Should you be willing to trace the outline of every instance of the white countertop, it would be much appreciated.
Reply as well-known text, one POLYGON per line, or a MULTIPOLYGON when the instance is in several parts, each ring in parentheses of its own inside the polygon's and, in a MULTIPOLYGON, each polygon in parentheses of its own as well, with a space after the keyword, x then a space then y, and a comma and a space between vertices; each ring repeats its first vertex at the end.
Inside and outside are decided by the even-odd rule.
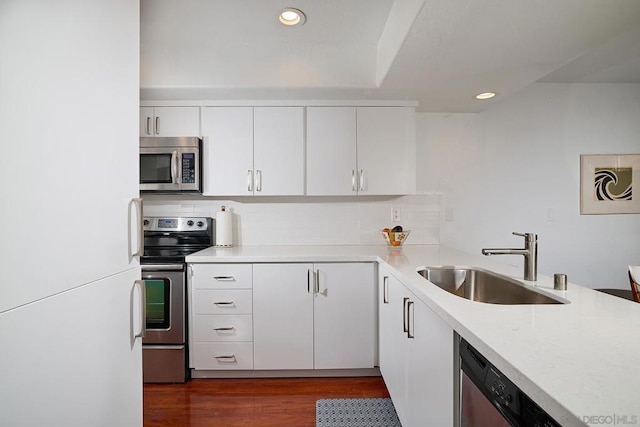
POLYGON ((186 257, 189 263, 266 262, 356 262, 377 261, 388 265, 396 277, 406 285, 427 305, 553 417, 565 427, 589 425, 640 425, 640 346, 640 304, 599 292, 568 282, 567 291, 554 291, 552 277, 538 275, 537 282, 524 282, 521 269, 504 264, 510 257, 488 257, 466 253, 437 245, 407 245, 400 249, 379 245, 355 246, 253 246, 226 248, 209 248, 186 257), (451 294, 428 282, 417 273, 419 267, 446 265, 482 267, 519 280, 544 292, 568 300, 569 304, 535 305, 494 305, 470 301, 451 294))

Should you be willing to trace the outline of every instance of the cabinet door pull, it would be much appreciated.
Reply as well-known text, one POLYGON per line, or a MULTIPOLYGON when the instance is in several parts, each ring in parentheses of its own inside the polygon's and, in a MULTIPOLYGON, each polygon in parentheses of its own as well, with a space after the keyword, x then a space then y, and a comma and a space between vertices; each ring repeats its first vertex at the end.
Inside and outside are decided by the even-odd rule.
POLYGON ((213 328, 214 331, 221 332, 226 332, 235 330, 235 328, 233 327, 220 327, 216 328, 213 328))
POLYGON ((408 322, 407 307, 409 299, 408 297, 404 297, 403 300, 403 329, 404 333, 408 333, 408 322))
POLYGON ((388 281, 389 277, 388 276, 384 276, 383 279, 383 302, 384 304, 388 304, 388 281))
POLYGON ((359 191, 365 191, 365 183, 364 185, 365 179, 364 174, 364 170, 361 169, 360 171, 359 182, 359 191))
POLYGON ((222 355, 218 356, 214 356, 215 360, 216 358, 219 363, 237 363, 237 359, 236 359, 235 355, 222 355))
POLYGON ((213 276, 214 279, 218 281, 235 281, 235 277, 233 276, 213 276))
POLYGON ((155 118, 155 134, 158 135, 160 134, 159 129, 159 118, 157 115, 155 118))
POLYGON ((311 293, 311 284, 310 286, 311 278, 310 280, 311 273, 311 269, 308 269, 307 276, 307 292, 310 293, 311 293))
POLYGON ((252 192, 253 175, 253 171, 252 170, 248 170, 247 183, 247 188, 248 192, 252 192))
MULTIPOLYGON (((146 286, 144 280, 139 279, 134 281, 134 287, 137 288, 140 296, 139 321, 139 332, 134 332, 134 338, 144 338, 146 333, 146 286)), ((132 306, 132 315, 135 310, 132 306)))
POLYGON ((146 118, 146 135, 151 135, 151 118, 152 117, 148 116, 146 118))
POLYGON ((219 306, 235 306, 235 303, 232 301, 225 301, 217 302, 215 300, 213 304, 219 306))
POLYGON ((262 174, 261 170, 256 170, 256 191, 261 192, 262 182, 262 174))
POLYGON ((144 219, 143 198, 133 198, 130 206, 135 206, 136 210, 137 218, 136 226, 137 234, 136 236, 137 240, 137 246, 136 251, 131 253, 131 257, 142 256, 144 253, 144 219))
POLYGON ((414 338, 413 322, 414 312, 414 302, 410 300, 409 300, 407 304, 407 338, 412 339, 414 338))
POLYGON ((320 290, 320 275, 319 270, 316 270, 314 273, 314 294, 316 294, 320 293, 319 288, 320 290))
POLYGON ((352 191, 357 191, 356 184, 356 176, 355 178, 356 171, 354 170, 352 170, 352 191))

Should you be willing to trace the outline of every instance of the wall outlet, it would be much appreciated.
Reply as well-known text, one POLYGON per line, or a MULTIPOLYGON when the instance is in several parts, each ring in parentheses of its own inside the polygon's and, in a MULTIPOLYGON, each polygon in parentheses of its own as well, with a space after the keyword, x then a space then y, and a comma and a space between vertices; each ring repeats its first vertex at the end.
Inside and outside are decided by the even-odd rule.
POLYGON ((398 208, 392 208, 391 211, 391 218, 392 222, 400 222, 401 220, 401 216, 400 209, 398 208))
POLYGON ((548 222, 552 222, 556 221, 556 214, 555 209, 551 208, 547 208, 546 215, 546 221, 548 222))
POLYGON ((446 207, 445 210, 444 214, 445 218, 445 221, 454 221, 454 208, 452 207, 446 207))

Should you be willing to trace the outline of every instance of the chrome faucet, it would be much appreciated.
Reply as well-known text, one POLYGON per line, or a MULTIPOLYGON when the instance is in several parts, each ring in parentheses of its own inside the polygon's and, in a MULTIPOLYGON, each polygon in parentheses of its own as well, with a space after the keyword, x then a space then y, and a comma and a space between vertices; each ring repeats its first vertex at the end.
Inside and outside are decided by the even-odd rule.
POLYGON ((525 245, 524 249, 496 248, 488 248, 482 249, 482 254, 487 256, 492 255, 515 254, 524 256, 524 280, 531 281, 537 281, 537 235, 533 233, 521 233, 513 232, 512 235, 520 236, 525 239, 525 245))

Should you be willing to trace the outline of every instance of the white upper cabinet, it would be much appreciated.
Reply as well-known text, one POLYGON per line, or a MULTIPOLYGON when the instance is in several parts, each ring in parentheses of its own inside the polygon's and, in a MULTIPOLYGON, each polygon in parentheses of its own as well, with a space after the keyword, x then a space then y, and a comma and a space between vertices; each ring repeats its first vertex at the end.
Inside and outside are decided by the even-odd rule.
POLYGON ((204 107, 202 113, 203 157, 203 194, 207 195, 224 196, 253 195, 253 107, 204 107))
POLYGON ((307 195, 356 195, 358 188, 358 174, 356 158, 356 107, 307 107, 307 195))
POLYGON ((398 195, 415 193, 416 180, 415 111, 413 107, 357 107, 357 150, 360 194, 398 195))
POLYGON ((179 107, 170 106, 166 107, 140 107, 140 118, 139 137, 173 137, 196 136, 200 136, 200 128, 199 107, 179 107))
POLYGON ((254 107, 254 151, 255 195, 304 195, 304 112, 303 107, 254 107))
POLYGON ((413 107, 307 107, 307 195, 375 195, 410 194, 415 192, 415 115, 413 107))
POLYGON ((278 196, 304 195, 304 122, 303 107, 205 107, 203 111, 202 132, 204 139, 204 195, 219 196, 258 195, 278 196))

